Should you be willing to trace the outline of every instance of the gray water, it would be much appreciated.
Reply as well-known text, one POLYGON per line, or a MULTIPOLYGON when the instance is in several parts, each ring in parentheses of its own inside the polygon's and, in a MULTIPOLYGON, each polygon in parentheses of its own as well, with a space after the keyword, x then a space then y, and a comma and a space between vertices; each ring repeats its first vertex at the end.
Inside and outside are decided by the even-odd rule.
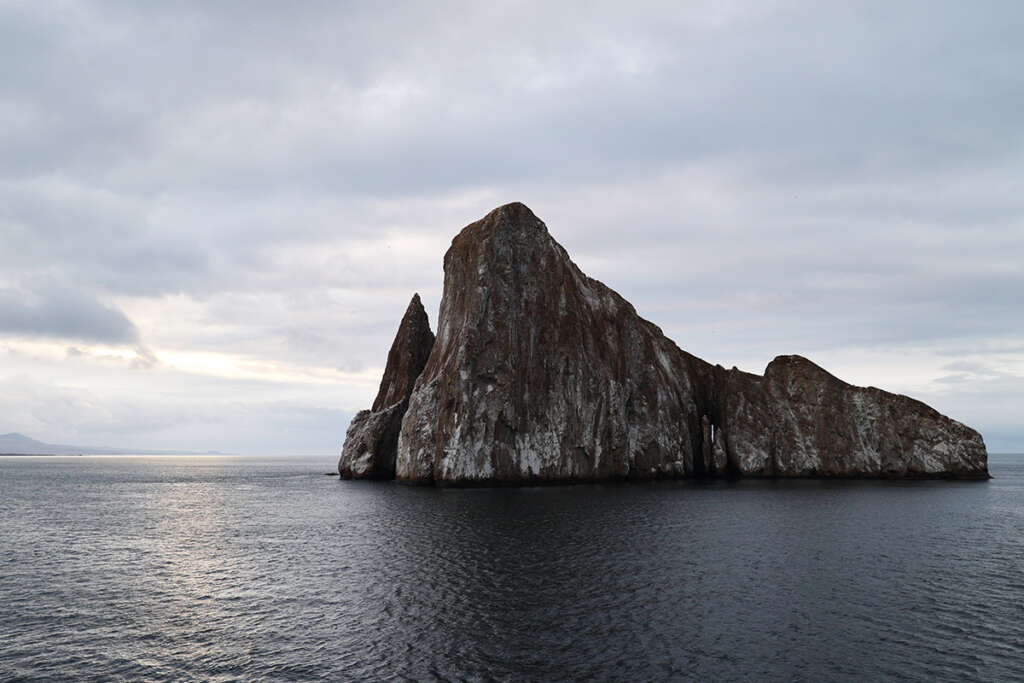
POLYGON ((874 482, 764 481, 596 485, 516 489, 437 489, 342 481, 324 475, 333 458, 157 457, 0 458, 0 679, 39 678, 172 680, 453 678, 527 680, 590 679, 1024 679, 1024 456, 992 456, 990 482, 874 482))

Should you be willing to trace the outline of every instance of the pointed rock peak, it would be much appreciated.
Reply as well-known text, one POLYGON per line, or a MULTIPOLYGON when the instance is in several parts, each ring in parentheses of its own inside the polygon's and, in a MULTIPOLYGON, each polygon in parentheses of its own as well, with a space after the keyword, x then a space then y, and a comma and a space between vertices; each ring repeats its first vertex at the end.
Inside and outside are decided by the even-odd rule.
POLYGON ((531 209, 521 202, 512 202, 507 204, 497 207, 485 216, 484 221, 493 220, 501 220, 516 224, 532 224, 540 223, 540 219, 533 213, 531 209))
POLYGON ((407 399, 417 378, 422 371, 433 345, 434 339, 426 312, 417 293, 412 298, 404 315, 389 353, 383 378, 376 398, 371 409, 376 411, 407 399))
POLYGON ((352 421, 347 432, 338 467, 342 478, 394 478, 398 436, 409 399, 416 381, 422 372, 434 344, 434 336, 430 328, 429 321, 418 294, 414 294, 403 317, 388 356, 384 375, 371 410, 360 412, 352 421))
MULTIPOLYGON (((420 297, 418 293, 415 292, 407 308, 402 321, 411 317, 427 319, 427 315, 421 301, 420 297)), ((429 322, 427 322, 427 326, 429 329, 429 322)))
POLYGON ((453 244, 472 242, 481 242, 499 233, 508 235, 515 234, 526 240, 535 240, 542 235, 547 236, 547 229, 545 225, 526 205, 519 202, 513 202, 495 208, 481 219, 465 227, 453 240, 453 244))

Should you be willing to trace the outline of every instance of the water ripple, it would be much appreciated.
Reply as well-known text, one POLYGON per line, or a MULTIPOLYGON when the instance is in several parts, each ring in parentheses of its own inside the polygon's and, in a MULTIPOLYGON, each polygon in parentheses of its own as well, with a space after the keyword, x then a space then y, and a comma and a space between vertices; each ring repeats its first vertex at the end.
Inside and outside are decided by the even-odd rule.
POLYGON ((290 680, 465 679, 471 680, 858 679, 1013 680, 1024 676, 1024 460, 994 461, 992 482, 794 482, 684 483, 487 490, 439 490, 326 479, 320 460, 221 458, 0 458, 0 679, 290 680))

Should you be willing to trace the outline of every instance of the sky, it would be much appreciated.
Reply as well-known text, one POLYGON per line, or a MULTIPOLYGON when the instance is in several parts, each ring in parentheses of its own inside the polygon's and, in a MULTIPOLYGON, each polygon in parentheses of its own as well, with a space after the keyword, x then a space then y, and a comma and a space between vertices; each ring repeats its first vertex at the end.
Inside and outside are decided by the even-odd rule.
POLYGON ((774 356, 799 352, 851 383, 906 393, 981 431, 991 452, 1024 451, 1024 4, 1012 2, 564 2, 46 2, 0 2, 0 429, 56 443, 256 453, 332 454, 339 451, 349 419, 372 402, 398 322, 413 292, 419 292, 434 325, 443 284, 442 257, 456 232, 500 204, 521 200, 533 209, 582 270, 621 293, 681 347, 711 362, 760 373, 774 356))

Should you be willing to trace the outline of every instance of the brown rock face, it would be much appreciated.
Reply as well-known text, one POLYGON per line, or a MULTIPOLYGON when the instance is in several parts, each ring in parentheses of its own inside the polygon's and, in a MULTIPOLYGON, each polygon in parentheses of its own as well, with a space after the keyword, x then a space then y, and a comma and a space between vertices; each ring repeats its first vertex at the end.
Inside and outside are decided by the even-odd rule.
POLYGON ((776 426, 773 459, 774 474, 785 476, 799 475, 896 477, 911 476, 987 476, 987 453, 980 435, 965 425, 942 415, 922 402, 875 388, 854 387, 836 378, 806 359, 798 356, 779 356, 766 368, 764 384, 776 426))
MULTIPOLYGON (((695 476, 938 476, 987 477, 987 456, 981 437, 975 431, 907 397, 846 384, 805 359, 793 355, 776 358, 761 376, 711 365, 679 349, 618 294, 582 273, 530 209, 519 203, 501 206, 457 235, 444 259, 445 280, 437 337, 401 419, 394 473, 403 481, 445 484, 499 483, 695 476)), ((367 434, 391 435, 394 417, 359 414, 345 443, 367 434)))
POLYGON ((682 352, 654 325, 640 318, 630 304, 604 285, 585 276, 549 234, 544 224, 522 203, 500 207, 458 234, 445 257, 445 282, 435 347, 413 394, 399 440, 398 478, 411 481, 450 483, 547 480, 585 480, 694 474, 693 454, 700 451, 702 435, 692 376, 682 352))
POLYGON ((769 364, 763 377, 716 366, 707 382, 711 391, 709 410, 719 422, 728 460, 733 470, 747 476, 898 477, 932 477, 987 478, 987 453, 980 434, 968 427, 941 414, 919 401, 872 387, 866 388, 849 385, 803 357, 779 356, 769 364))
POLYGON ((414 294, 399 327, 397 334, 389 353, 384 375, 376 398, 371 409, 359 412, 349 426, 339 462, 339 474, 345 478, 391 478, 395 477, 396 447, 401 424, 413 387, 427 360, 434 342, 434 336, 430 329, 429 321, 418 294, 414 294))

